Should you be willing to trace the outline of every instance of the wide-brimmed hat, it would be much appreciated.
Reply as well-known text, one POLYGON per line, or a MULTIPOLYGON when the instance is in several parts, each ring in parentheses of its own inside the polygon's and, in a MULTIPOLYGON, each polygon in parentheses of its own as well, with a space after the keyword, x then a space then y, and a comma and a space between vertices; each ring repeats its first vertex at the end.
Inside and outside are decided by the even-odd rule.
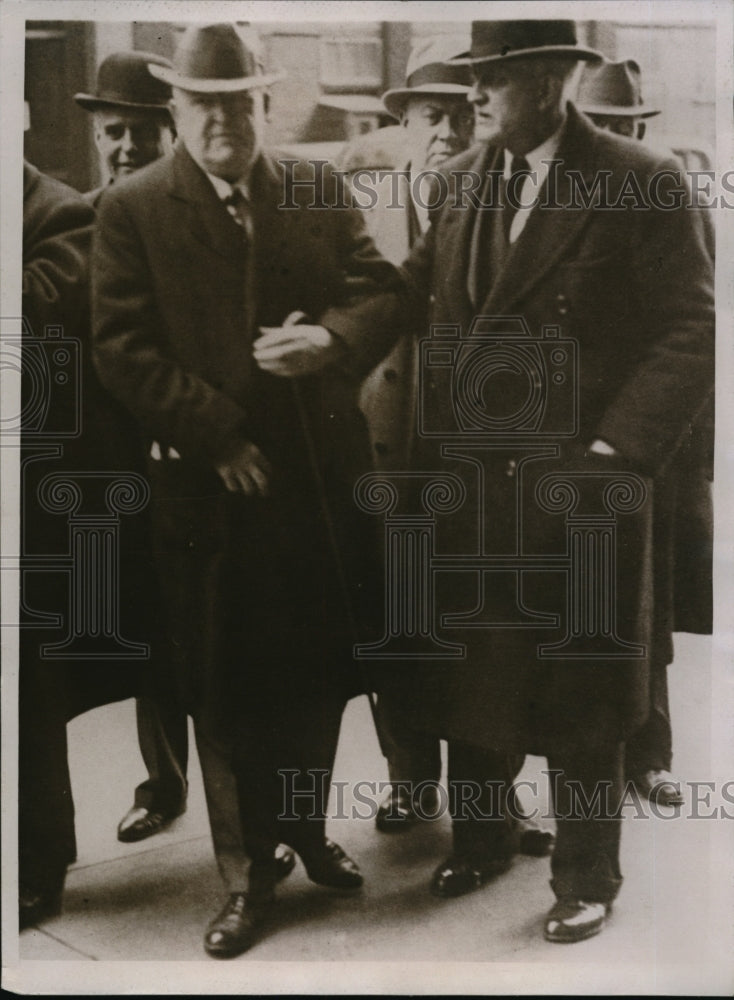
POLYGON ((193 24, 186 29, 174 56, 172 69, 153 65, 148 68, 153 75, 174 87, 197 93, 232 93, 267 86, 283 78, 283 73, 265 73, 255 51, 233 24, 211 24, 202 26, 193 24))
POLYGON ((101 64, 98 70, 95 94, 77 93, 73 98, 84 110, 93 111, 104 108, 119 108, 137 110, 166 110, 171 97, 171 88, 160 79, 155 78, 149 71, 149 66, 170 67, 170 62, 165 58, 149 52, 133 51, 124 51, 111 54, 101 64))
POLYGON ((396 118, 400 118, 410 97, 423 94, 430 95, 448 95, 465 96, 469 92, 472 82, 469 66, 448 64, 450 60, 467 51, 467 36, 452 35, 423 40, 412 48, 407 65, 405 87, 388 90, 382 99, 387 111, 396 118))
POLYGON ((660 114, 660 110, 645 105, 641 95, 641 71, 639 65, 632 58, 616 62, 606 62, 599 66, 589 66, 585 68, 580 80, 576 103, 584 113, 612 116, 632 116, 645 118, 660 114))
POLYGON ((506 61, 522 58, 550 56, 592 61, 603 60, 603 54, 595 50, 577 45, 576 23, 571 20, 497 20, 493 21, 473 21, 471 28, 471 44, 469 52, 451 61, 456 65, 474 65, 497 61, 506 61))

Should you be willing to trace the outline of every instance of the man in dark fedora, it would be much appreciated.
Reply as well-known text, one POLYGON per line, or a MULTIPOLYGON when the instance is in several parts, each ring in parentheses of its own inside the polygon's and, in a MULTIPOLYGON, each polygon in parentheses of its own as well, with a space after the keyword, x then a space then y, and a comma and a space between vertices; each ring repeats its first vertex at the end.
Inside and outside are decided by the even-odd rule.
MULTIPOLYGON (((376 204, 365 213, 367 225, 381 254, 398 265, 429 226, 428 206, 432 204, 431 183, 435 170, 469 147, 473 139, 474 113, 467 99, 471 84, 469 66, 448 64, 467 50, 468 34, 431 37, 418 40, 409 55, 404 86, 388 90, 382 99, 387 111, 401 122, 387 144, 379 143, 379 133, 357 139, 343 154, 340 166, 345 170, 391 168, 376 186, 376 204), (363 158, 367 141, 391 151, 387 159, 380 159, 379 149, 372 164, 363 158)), ((390 787, 377 810, 376 827, 385 833, 409 830, 419 816, 435 816, 438 808, 437 789, 441 774, 440 740, 436 735, 414 730, 387 688, 376 700, 376 719, 380 744, 387 759, 390 787), (415 800, 415 789, 421 789, 420 802, 415 800)), ((408 469, 412 450, 418 382, 418 354, 415 338, 408 332, 364 381, 359 404, 367 419, 375 469, 384 471, 408 469)), ((518 806, 516 836, 519 849, 529 855, 545 855, 552 846, 553 832, 524 817, 518 806)), ((449 774, 453 771, 462 751, 449 749, 449 774)))
POLYGON ((597 127, 627 137, 643 140, 646 128, 645 120, 660 114, 660 110, 646 104, 642 99, 641 71, 638 63, 631 59, 616 62, 608 61, 585 67, 580 79, 576 99, 579 110, 583 111, 597 127))
MULTIPOLYGON (((95 208, 109 186, 155 161, 172 150, 175 133, 169 107, 171 86, 150 74, 148 64, 170 68, 169 59, 143 51, 119 51, 107 56, 99 67, 95 94, 76 93, 75 102, 93 116, 95 142, 105 183, 86 194, 86 198, 95 208)), ((154 695, 152 691, 135 699, 139 746, 149 777, 135 789, 133 805, 118 824, 117 837, 121 842, 136 842, 158 833, 186 808, 187 791, 188 725, 186 712, 178 703, 170 686, 154 695)), ((137 550, 136 561, 141 572, 135 586, 149 589, 149 603, 153 604, 156 597, 151 572, 143 567, 143 554, 150 551, 146 516, 141 514, 125 530, 137 530, 138 538, 126 538, 128 551, 137 550)), ((144 457, 134 450, 130 416, 120 408, 119 423, 126 430, 129 444, 125 458, 130 466, 144 472, 144 457)))
MULTIPOLYGON (((358 688, 351 670, 352 630, 371 550, 350 500, 354 478, 369 461, 369 446, 357 402, 357 380, 374 362, 371 332, 394 305, 390 291, 397 274, 376 252, 357 210, 309 211, 314 186, 285 188, 291 176, 262 146, 264 90, 277 78, 262 72, 246 35, 230 24, 190 26, 183 35, 171 69, 151 64, 151 73, 171 86, 178 140, 175 152, 111 189, 101 202, 93 256, 93 303, 96 362, 104 384, 134 414, 150 446, 153 534, 177 671, 196 730, 215 850, 230 896, 206 933, 205 948, 212 956, 233 956, 252 946, 271 907, 277 871, 273 851, 280 840, 296 849, 312 882, 354 890, 363 882, 357 866, 325 834, 325 807, 343 705, 358 688), (228 803, 209 780, 215 760, 231 794, 228 803), (292 196, 299 210, 278 210, 292 196)), ((345 201, 339 178, 326 169, 324 197, 345 201)))
MULTIPOLYGON (((676 591, 674 597, 674 630, 710 634, 713 626, 711 544, 713 516, 710 481, 713 477, 712 461, 706 457, 713 454, 713 405, 707 407, 692 427, 688 439, 680 450, 679 464, 682 470, 675 511, 676 591)), ((668 695, 667 664, 662 662, 650 675, 650 709, 647 721, 626 741, 625 772, 641 795, 663 805, 678 806, 684 804, 679 781, 671 774, 672 756, 672 730, 668 695)), ((586 67, 580 79, 576 100, 578 106, 599 128, 642 141, 646 130, 646 120, 661 113, 642 98, 641 68, 635 60, 628 59, 586 67)), ((707 247, 713 259, 715 241, 712 216, 705 210, 702 214, 707 247)))
POLYGON ((622 881, 619 863, 624 742, 648 716, 648 673, 672 658, 672 514, 680 484, 679 449, 712 391, 714 331, 713 278, 700 219, 673 162, 653 155, 640 144, 595 128, 569 100, 579 62, 602 58, 578 44, 574 21, 474 21, 470 54, 458 63, 472 68, 476 139, 482 142, 446 165, 444 195, 405 266, 410 316, 420 315, 416 333, 441 339, 427 351, 420 375, 422 424, 414 442, 413 469, 450 473, 466 487, 466 497, 454 512, 436 523, 435 549, 467 568, 437 577, 435 599, 442 637, 461 644, 462 657, 393 671, 409 723, 465 748, 451 796, 455 853, 434 874, 433 891, 444 897, 471 891, 509 867, 511 838, 506 797, 524 752, 546 756, 558 833, 551 864, 556 902, 544 925, 549 942, 574 942, 600 932, 622 881), (566 572, 553 560, 566 550, 566 522, 557 512, 577 496, 580 520, 596 514, 603 484, 622 483, 634 510, 616 519, 616 593, 594 567, 569 582, 604 594, 617 631, 576 621, 593 606, 564 601, 566 572), (645 207, 626 196, 632 175, 635 191, 652 192, 645 207))
POLYGON ((79 106, 93 115, 94 138, 104 179, 103 184, 86 195, 94 205, 107 186, 153 162, 172 149, 175 134, 169 108, 171 90, 169 85, 153 76, 148 69, 149 64, 166 67, 171 65, 164 57, 141 51, 123 51, 110 54, 99 66, 95 94, 77 93, 74 99, 79 106))

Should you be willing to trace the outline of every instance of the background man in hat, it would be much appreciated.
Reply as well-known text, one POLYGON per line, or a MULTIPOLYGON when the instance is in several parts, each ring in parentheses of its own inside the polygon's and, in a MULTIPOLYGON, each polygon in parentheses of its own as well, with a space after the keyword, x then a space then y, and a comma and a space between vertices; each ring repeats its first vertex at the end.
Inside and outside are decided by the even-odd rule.
MULTIPOLYGON (((713 622, 711 541, 713 521, 711 489, 713 444, 713 404, 713 399, 691 428, 689 438, 681 447, 678 461, 681 471, 675 514, 675 533, 676 582, 674 630, 711 634, 713 622)), ((644 797, 654 799, 661 805, 680 805, 684 802, 677 779, 671 774, 672 756, 672 738, 666 662, 650 672, 650 711, 647 720, 626 742, 625 773, 644 797)), ((640 67, 636 61, 630 59, 585 67, 579 83, 576 104, 598 127, 619 135, 642 140, 645 135, 645 120, 661 113, 643 102, 640 67)), ((713 259, 715 240, 712 216, 707 210, 701 213, 708 249, 713 259)))
MULTIPOLYGON (((594 128, 567 99, 578 61, 600 57, 578 45, 573 21, 475 21, 469 61, 474 74, 475 136, 483 145, 458 157, 447 171, 448 192, 405 267, 413 292, 411 312, 424 308, 420 337, 435 325, 457 327, 466 339, 476 316, 488 317, 478 341, 490 362, 495 343, 524 359, 550 325, 578 344, 578 368, 541 384, 548 406, 563 391, 563 404, 577 424, 575 437, 541 413, 544 423, 532 433, 513 420, 531 397, 521 363, 490 364, 478 390, 481 413, 507 429, 504 438, 441 452, 441 436, 416 436, 413 467, 453 473, 467 483, 467 500, 437 526, 436 547, 443 553, 565 552, 565 519, 542 513, 535 490, 546 473, 581 478, 587 487, 611 475, 637 486, 640 509, 618 519, 616 618, 621 637, 634 644, 635 656, 612 658, 601 648, 573 658, 539 657, 538 648, 564 636, 533 625, 539 614, 552 623, 564 577, 553 572, 491 573, 478 605, 479 573, 448 573, 436 583, 438 612, 480 608, 483 627, 452 628, 445 634, 465 645, 466 658, 426 665, 413 679, 403 663, 394 684, 404 684, 404 710, 413 725, 465 745, 462 779, 480 792, 467 809, 453 796, 454 855, 435 872, 433 889, 443 896, 469 891, 508 867, 510 835, 503 798, 517 771, 511 754, 529 752, 547 756, 557 825, 551 885, 558 900, 545 921, 546 938, 555 942, 577 941, 599 932, 621 883, 619 852, 623 742, 648 714, 648 671, 671 660, 671 514, 679 487, 678 449, 713 388, 713 280, 699 213, 686 206, 686 188, 675 180, 675 164, 650 154, 642 145, 594 128), (631 171, 644 192, 660 170, 659 203, 638 211, 619 195, 631 171), (597 176, 606 181, 606 197, 618 210, 597 212, 598 193, 578 202, 578 178, 591 193, 597 176), (462 194, 468 170, 478 181, 482 206, 462 194), (515 318, 523 317, 532 338, 521 351, 505 341, 524 335, 515 318), (579 793, 597 807, 579 810, 579 793)), ((449 437, 458 433, 453 382, 433 367, 422 374, 423 412, 449 437)), ((466 353, 445 352, 457 369, 466 353)), ((549 352, 552 365, 573 355, 549 352)))
MULTIPOLYGON (((325 836, 324 813, 343 704, 356 687, 349 665, 353 635, 348 607, 363 585, 371 554, 350 499, 354 477, 369 460, 368 443, 345 362, 362 375, 375 360, 364 342, 394 303, 388 292, 396 276, 368 239, 358 211, 306 211, 314 196, 313 171, 306 166, 306 186, 290 185, 285 169, 262 148, 263 90, 276 78, 260 72, 252 49, 232 25, 191 26, 183 36, 172 71, 152 64, 152 73, 173 86, 178 144, 174 153, 110 190, 101 203, 94 253, 93 296, 96 358, 105 385, 133 412, 150 444, 154 538, 179 674, 194 719, 217 859, 231 895, 207 932, 204 945, 211 955, 231 956, 250 948, 271 905, 276 872, 274 849, 280 839, 297 849, 313 882, 348 889, 362 885, 358 867, 325 836), (212 758, 233 777, 228 809, 211 792, 212 758), (277 208, 292 193, 299 210, 277 208), (306 795, 291 795, 291 778, 306 795)), ((342 196, 337 178, 327 170, 324 177, 326 203, 342 196)))
POLYGON ((88 193, 87 197, 95 205, 108 184, 129 175, 171 151, 175 135, 169 108, 171 87, 150 74, 147 65, 170 66, 169 61, 161 56, 141 51, 124 51, 110 54, 98 69, 96 94, 77 93, 74 98, 78 105, 93 114, 94 138, 105 183, 88 193))
MULTIPOLYGON (((175 133, 169 107, 171 87, 150 74, 148 64, 170 68, 170 62, 163 57, 143 51, 123 51, 111 54, 99 66, 95 94, 78 93, 74 96, 77 104, 93 114, 94 136, 105 183, 84 196, 95 208, 109 186, 153 162, 172 150, 175 133)), ((176 699, 174 690, 170 685, 155 695, 151 692, 135 699, 139 747, 148 772, 148 779, 136 788, 133 805, 118 825, 118 839, 125 842, 139 841, 157 833, 185 809, 187 793, 188 722, 186 713, 176 699)), ((137 551, 135 558, 141 569, 137 585, 148 591, 151 605, 156 601, 153 573, 143 570, 144 554, 150 552, 147 517, 139 514, 134 525, 125 525, 127 551, 137 551), (137 530, 139 537, 131 539, 130 529, 137 530)), ((130 446, 135 439, 134 426, 127 412, 120 408, 119 421, 127 439, 125 459, 131 468, 144 472, 144 457, 130 446)))
MULTIPOLYGON (((468 66, 447 64, 468 50, 468 36, 441 36, 420 41, 412 50, 407 65, 405 86, 385 92, 382 99, 388 112, 401 122, 399 127, 389 128, 390 142, 380 142, 380 132, 357 138, 343 154, 341 165, 344 170, 388 168, 396 173, 378 183, 376 205, 365 213, 367 225, 382 255, 399 265, 429 225, 428 208, 434 201, 430 186, 435 170, 470 146, 474 130, 474 112, 467 100, 472 78, 468 66), (375 153, 373 163, 364 157, 368 141, 375 153), (389 155, 379 157, 384 148, 389 155)), ((421 787, 423 791, 419 812, 430 817, 436 814, 437 805, 435 791, 441 775, 440 739, 435 735, 413 729, 397 701, 385 689, 376 702, 379 741, 387 759, 391 786, 376 815, 376 826, 385 833, 407 830, 416 820, 412 790, 421 787)), ((375 469, 408 470, 414 433, 418 382, 416 339, 408 333, 363 382, 359 403, 367 419, 375 469)), ((552 845, 553 833, 524 818, 518 805, 517 834, 520 850, 531 855, 544 855, 552 845)), ((458 750, 449 753, 449 771, 453 770, 458 750)))

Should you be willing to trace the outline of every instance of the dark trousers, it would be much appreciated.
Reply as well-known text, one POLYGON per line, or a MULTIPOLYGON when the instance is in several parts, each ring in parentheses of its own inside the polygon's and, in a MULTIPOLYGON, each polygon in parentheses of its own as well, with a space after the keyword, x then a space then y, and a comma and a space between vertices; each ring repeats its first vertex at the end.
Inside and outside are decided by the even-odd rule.
POLYGON ((632 779, 650 770, 664 770, 669 771, 672 765, 672 733, 668 697, 667 666, 650 668, 650 713, 645 723, 626 743, 626 777, 632 779))
MULTIPOLYGON (((621 817, 616 813, 623 794, 623 748, 620 743, 607 746, 578 748, 550 755, 547 760, 557 826, 556 843, 551 859, 551 887, 557 896, 573 895, 590 902, 611 902, 618 893, 622 880, 619 864, 621 817)), ((507 791, 522 765, 522 757, 452 742, 449 746, 450 807, 452 816, 455 854, 500 857, 511 853, 513 841, 512 819, 507 813, 507 791)))
POLYGON ((439 782, 441 773, 440 739, 436 736, 415 730, 407 724, 404 711, 397 700, 386 694, 377 695, 375 720, 380 747, 387 760, 389 777, 391 782, 409 783, 412 788, 425 781, 439 782))
POLYGON ((260 714, 250 713, 235 737, 234 747, 225 746, 207 734, 203 726, 195 725, 198 752, 201 765, 214 850, 220 872, 228 892, 247 891, 272 891, 274 883, 273 854, 278 843, 287 843, 304 856, 316 852, 325 840, 325 822, 330 784, 344 700, 327 698, 316 702, 293 704, 275 707, 263 705, 260 714))
POLYGON ((139 746, 149 777, 136 788, 134 806, 175 815, 185 810, 187 793, 188 733, 188 717, 172 690, 166 697, 160 694, 147 693, 136 699, 136 715, 139 746))

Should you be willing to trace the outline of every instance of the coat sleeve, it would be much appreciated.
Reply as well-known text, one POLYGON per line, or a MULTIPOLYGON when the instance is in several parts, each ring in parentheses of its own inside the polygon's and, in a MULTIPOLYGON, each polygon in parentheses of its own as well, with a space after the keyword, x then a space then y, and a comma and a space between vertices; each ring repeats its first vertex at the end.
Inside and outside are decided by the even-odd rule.
POLYGON ((168 347, 164 323, 156 307, 154 280, 138 228, 122 197, 111 191, 102 200, 93 244, 92 299, 95 363, 101 379, 110 392, 128 408, 151 437, 176 447, 184 457, 211 463, 226 458, 248 437, 245 412, 234 400, 179 364, 168 347))
POLYGON ((66 325, 73 333, 88 307, 88 264, 94 218, 94 211, 77 192, 26 167, 24 181, 22 308, 34 336, 41 337, 47 325, 66 325))
MULTIPOLYGON (((354 374, 363 378, 387 354, 400 334, 404 311, 404 289, 399 273, 378 251, 368 232, 363 216, 357 209, 333 209, 332 219, 338 228, 334 235, 341 258, 341 288, 334 290, 334 299, 318 318, 318 322, 342 339, 349 350, 349 366, 354 374)), ((338 197, 344 198, 343 190, 338 197)))
POLYGON ((715 318, 712 261, 707 249, 701 210, 691 205, 683 187, 674 178, 676 164, 666 163, 660 169, 667 168, 668 179, 658 187, 657 205, 680 205, 666 210, 657 206, 637 215, 640 221, 634 245, 630 247, 629 275, 641 313, 640 329, 644 332, 645 342, 640 356, 598 426, 598 436, 610 442, 637 467, 651 475, 660 472, 670 463, 690 426, 695 422, 713 391, 714 377, 715 318))

